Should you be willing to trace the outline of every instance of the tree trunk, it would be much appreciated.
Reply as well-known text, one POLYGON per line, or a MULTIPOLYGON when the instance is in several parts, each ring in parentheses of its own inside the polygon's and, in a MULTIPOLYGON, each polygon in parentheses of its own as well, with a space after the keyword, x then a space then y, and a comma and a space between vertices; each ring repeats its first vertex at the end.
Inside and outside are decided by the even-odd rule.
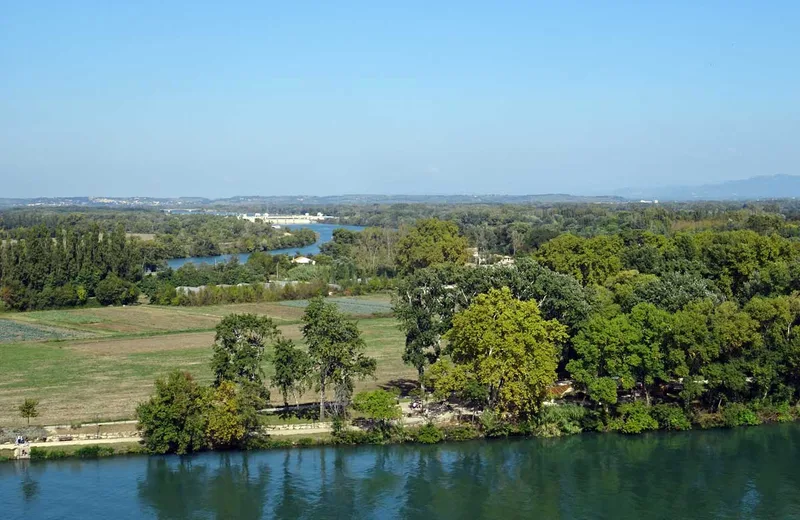
POLYGON ((320 383, 320 395, 319 414, 319 418, 321 422, 324 418, 325 392, 325 382, 323 378, 320 383))

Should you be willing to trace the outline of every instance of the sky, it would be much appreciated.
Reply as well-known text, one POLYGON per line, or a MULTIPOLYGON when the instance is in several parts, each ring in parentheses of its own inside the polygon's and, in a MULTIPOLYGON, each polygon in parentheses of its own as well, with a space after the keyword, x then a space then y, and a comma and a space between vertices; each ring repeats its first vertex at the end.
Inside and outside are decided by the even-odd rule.
POLYGON ((183 196, 387 194, 598 194, 629 186, 700 184, 761 175, 800 174, 800 5, 796 0, 750 1, 588 2, 414 2, 296 2, 248 1, 24 2, 0 0, 0 197, 71 196, 183 196))

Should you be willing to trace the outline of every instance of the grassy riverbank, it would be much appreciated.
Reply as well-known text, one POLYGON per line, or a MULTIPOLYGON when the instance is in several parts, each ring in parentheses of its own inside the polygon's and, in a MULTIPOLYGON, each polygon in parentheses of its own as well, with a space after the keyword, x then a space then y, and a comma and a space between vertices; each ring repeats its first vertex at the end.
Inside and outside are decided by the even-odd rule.
MULTIPOLYGON (((40 399, 38 424, 56 424, 133 418, 136 405, 152 393, 154 380, 175 369, 188 370, 199 381, 205 383, 211 380, 210 363, 215 325, 227 314, 245 312, 267 315, 275 320, 284 336, 302 344, 299 323, 304 308, 297 302, 224 305, 198 308, 182 308, 145 305, 137 306, 0 314, 0 321, 24 325, 33 330, 61 331, 61 337, 70 339, 44 340, 34 337, 27 341, 18 338, 0 345, 0 422, 5 427, 25 424, 15 410, 25 398, 40 399)), ((389 300, 384 294, 341 299, 341 308, 357 318, 367 345, 367 354, 378 361, 376 379, 358 384, 358 390, 401 384, 416 377, 416 371, 401 362, 404 338, 394 319, 384 317, 389 300)), ((310 402, 316 397, 310 392, 301 399, 310 402)), ((272 370, 271 362, 263 366, 269 377, 272 370)), ((279 404, 277 392, 273 392, 273 404, 279 404)))

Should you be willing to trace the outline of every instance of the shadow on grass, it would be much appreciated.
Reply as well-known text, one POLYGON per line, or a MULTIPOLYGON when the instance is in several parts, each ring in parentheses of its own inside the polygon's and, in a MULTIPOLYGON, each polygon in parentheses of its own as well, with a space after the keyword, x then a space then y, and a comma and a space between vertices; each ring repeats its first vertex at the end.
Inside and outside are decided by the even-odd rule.
POLYGON ((399 391, 401 397, 407 397, 411 392, 419 387, 417 380, 407 379, 393 379, 380 386, 381 389, 389 391, 399 391))

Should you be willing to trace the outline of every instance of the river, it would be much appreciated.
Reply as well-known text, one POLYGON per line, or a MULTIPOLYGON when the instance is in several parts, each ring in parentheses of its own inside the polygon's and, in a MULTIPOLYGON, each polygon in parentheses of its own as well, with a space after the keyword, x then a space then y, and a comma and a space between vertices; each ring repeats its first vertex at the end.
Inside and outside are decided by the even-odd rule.
MULTIPOLYGON (((302 255, 311 255, 318 254, 320 245, 331 240, 335 229, 343 228, 354 231, 360 231, 365 228, 361 226, 355 226, 331 224, 300 224, 296 225, 286 225, 281 227, 284 229, 297 229, 306 228, 314 230, 318 235, 317 241, 310 245, 298 248, 290 248, 267 251, 271 254, 281 254, 294 255, 298 253, 302 255)), ((246 262, 251 253, 240 253, 203 257, 193 257, 169 259, 167 263, 172 269, 176 269, 187 263, 195 263, 212 264, 222 262, 226 262, 236 255, 242 263, 246 262)))
POLYGON ((585 434, 568 438, 477 441, 426 446, 411 445, 307 448, 243 453, 209 453, 184 457, 129 456, 87 461, 80 460, 0 463, 0 516, 4 519, 177 519, 200 518, 238 519, 415 518, 469 519, 673 519, 800 519, 800 424, 788 424, 729 430, 658 433, 629 437, 610 434, 585 434))

